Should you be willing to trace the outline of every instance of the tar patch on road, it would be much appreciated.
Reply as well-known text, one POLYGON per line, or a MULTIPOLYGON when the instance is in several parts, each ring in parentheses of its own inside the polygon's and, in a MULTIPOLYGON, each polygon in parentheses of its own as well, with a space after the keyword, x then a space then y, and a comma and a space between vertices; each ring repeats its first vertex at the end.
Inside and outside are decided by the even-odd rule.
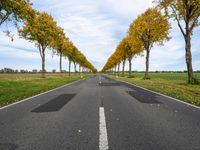
POLYGON ((142 103, 157 104, 162 104, 162 103, 156 100, 157 96, 156 94, 140 89, 136 90, 138 91, 127 91, 128 94, 137 100, 142 103))
POLYGON ((99 86, 119 86, 121 84, 113 82, 108 83, 110 82, 102 82, 104 83, 99 83, 99 86))
POLYGON ((53 112, 58 111, 72 99, 76 94, 63 94, 61 95, 60 95, 52 100, 42 105, 41 106, 36 108, 37 109, 32 110, 32 112, 40 113, 43 112, 53 112))
POLYGON ((0 143, 0 150, 15 150, 19 147, 17 145, 9 143, 0 143))

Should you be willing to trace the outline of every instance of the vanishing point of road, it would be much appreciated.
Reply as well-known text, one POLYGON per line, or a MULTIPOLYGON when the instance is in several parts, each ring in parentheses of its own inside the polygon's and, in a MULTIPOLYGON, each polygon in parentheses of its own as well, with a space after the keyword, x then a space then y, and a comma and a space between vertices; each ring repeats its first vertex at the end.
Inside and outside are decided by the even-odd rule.
POLYGON ((200 109, 175 100, 146 90, 126 83, 111 79, 104 75, 99 74, 93 77, 84 79, 76 82, 31 98, 22 102, 2 108, 0 108, 0 150, 200 150, 200 109))

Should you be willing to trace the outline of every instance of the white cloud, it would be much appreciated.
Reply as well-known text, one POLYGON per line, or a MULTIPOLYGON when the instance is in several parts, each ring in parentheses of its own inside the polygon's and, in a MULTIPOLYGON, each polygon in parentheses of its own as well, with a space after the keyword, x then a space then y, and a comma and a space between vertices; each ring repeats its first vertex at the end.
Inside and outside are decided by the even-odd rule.
MULTIPOLYGON (((38 49, 34 46, 34 43, 31 43, 23 39, 17 37, 17 35, 16 31, 13 30, 12 33, 16 35, 15 36, 13 43, 10 38, 6 36, 5 35, 4 33, 0 32, 0 63, 0 68, 8 67, 18 69, 26 69, 31 70, 35 68, 39 70, 41 66, 41 64, 40 66, 41 60, 38 49)), ((59 59, 57 56, 53 56, 52 58, 52 53, 51 51, 47 49, 46 52, 46 63, 48 64, 52 64, 53 61, 53 66, 57 65, 58 68, 59 59)), ((50 66, 52 65, 47 65, 47 69, 51 70, 55 68, 50 66)))
MULTIPOLYGON (((42 1, 40 0, 33 0, 34 8, 35 8, 41 11, 45 11, 51 14, 61 27, 65 30, 66 34, 81 51, 85 54, 87 58, 97 66, 99 70, 103 67, 108 57, 114 52, 115 48, 119 42, 126 34, 129 24, 141 13, 151 5, 150 0, 99 0, 94 1, 90 0, 49 0, 42 1)), ((162 47, 155 46, 151 52, 151 64, 150 66, 151 70, 165 70, 185 69, 184 54, 184 41, 175 21, 171 23, 173 28, 171 32, 173 39, 168 42, 162 47)), ((4 58, 12 58, 13 62, 12 63, 14 67, 15 63, 15 60, 22 60, 20 67, 23 66, 24 61, 24 66, 28 66, 28 68, 35 67, 40 65, 40 57, 37 49, 34 44, 16 37, 14 42, 10 42, 10 38, 5 37, 4 33, 0 33, 0 53, 1 63, 0 67, 6 66, 8 62, 4 58), (34 62, 28 61, 26 60, 34 60, 34 62), (35 63, 32 67, 31 63, 35 63)), ((47 51, 47 60, 46 65, 48 70, 54 69, 58 69, 58 57, 56 56, 52 57, 51 52, 47 51)), ((199 30, 196 30, 192 41, 193 45, 193 53, 200 58, 199 30)), ((133 68, 139 70, 144 70, 144 57, 139 57, 133 60, 133 68)), ((199 58, 194 57, 194 68, 198 68, 199 64, 199 58)), ((66 69, 66 61, 63 63, 66 69)))
POLYGON ((109 8, 117 14, 119 14, 123 16, 131 17, 131 18, 135 17, 141 13, 142 12, 146 10, 147 8, 152 6, 151 0, 133 0, 135 1, 131 0, 117 0, 119 1, 113 0, 105 0, 105 3, 107 6, 109 8))

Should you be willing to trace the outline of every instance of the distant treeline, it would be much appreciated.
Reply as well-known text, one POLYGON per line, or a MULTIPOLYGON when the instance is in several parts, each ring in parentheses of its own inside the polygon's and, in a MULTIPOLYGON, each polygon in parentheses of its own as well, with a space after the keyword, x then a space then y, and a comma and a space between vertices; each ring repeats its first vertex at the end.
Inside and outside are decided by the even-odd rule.
MULTIPOLYGON (((185 70, 183 71, 151 71, 148 73, 187 73, 187 71, 185 70)), ((132 71, 132 73, 145 73, 145 71, 132 71)), ((194 71, 194 73, 200 73, 200 70, 196 70, 198 71, 194 71)), ((129 71, 125 71, 125 73, 129 73, 129 71)), ((115 73, 111 71, 110 71, 110 73, 115 73)), ((119 72, 122 73, 122 71, 119 72)))
MULTIPOLYGON (((21 70, 8 68, 2 68, 4 69, 0 69, 0 73, 40 73, 43 71, 41 70, 33 69, 32 71, 28 70, 20 69, 21 70)), ((57 72, 56 69, 51 70, 53 71, 44 71, 47 73, 56 73, 57 72)), ((62 73, 66 73, 69 71, 63 70, 62 69, 62 73)), ((85 72, 90 72, 88 70, 84 70, 86 71, 82 71, 85 72)))

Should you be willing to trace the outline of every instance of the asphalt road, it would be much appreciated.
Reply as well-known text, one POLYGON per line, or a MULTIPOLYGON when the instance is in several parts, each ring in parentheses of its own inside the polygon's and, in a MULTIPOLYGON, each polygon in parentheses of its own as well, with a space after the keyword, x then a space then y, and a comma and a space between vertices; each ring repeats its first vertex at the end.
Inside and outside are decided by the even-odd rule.
POLYGON ((179 102, 171 99, 139 88, 131 85, 108 78, 102 74, 97 76, 79 81, 75 83, 36 97, 30 99, 26 101, 1 109, 0 110, 0 150, 107 150, 105 149, 114 150, 200 150, 200 109, 179 102))

